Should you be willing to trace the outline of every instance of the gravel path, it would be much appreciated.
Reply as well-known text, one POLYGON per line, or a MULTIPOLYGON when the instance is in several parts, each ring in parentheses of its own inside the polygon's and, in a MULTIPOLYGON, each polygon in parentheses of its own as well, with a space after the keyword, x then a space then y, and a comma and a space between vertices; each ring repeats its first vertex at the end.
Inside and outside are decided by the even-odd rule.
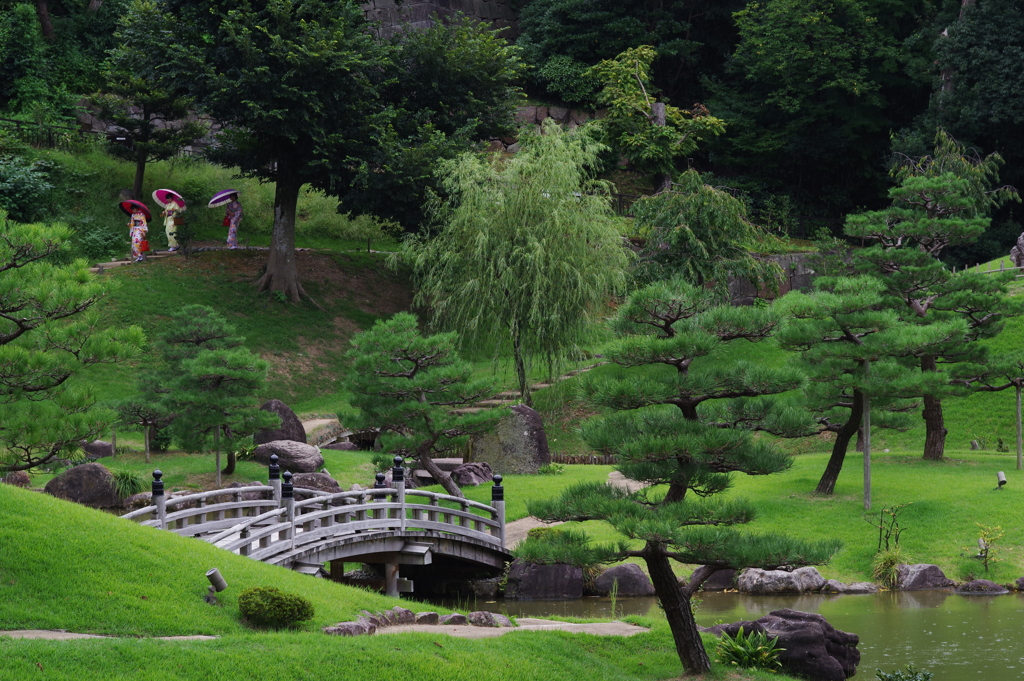
POLYGON ((399 625, 379 629, 377 634, 412 633, 436 633, 461 638, 481 639, 495 637, 518 631, 562 631, 607 636, 629 636, 649 632, 649 629, 619 621, 581 624, 533 618, 520 618, 516 619, 518 626, 497 628, 488 627, 439 625, 399 625))

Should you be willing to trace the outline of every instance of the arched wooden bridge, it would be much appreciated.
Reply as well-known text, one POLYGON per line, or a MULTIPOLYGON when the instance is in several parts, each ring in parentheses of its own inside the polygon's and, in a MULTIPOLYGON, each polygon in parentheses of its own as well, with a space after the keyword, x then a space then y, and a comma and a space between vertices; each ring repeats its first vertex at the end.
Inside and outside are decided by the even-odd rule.
POLYGON ((217 547, 268 563, 306 571, 332 561, 332 573, 340 574, 344 561, 384 564, 386 590, 390 596, 411 589, 411 584, 398 578, 399 565, 428 565, 437 557, 466 562, 497 574, 512 557, 505 550, 505 513, 501 476, 494 476, 491 505, 449 495, 417 490, 406 490, 401 457, 396 457, 392 487, 384 487, 384 474, 378 474, 374 489, 336 493, 305 489, 300 490, 306 499, 296 501, 290 473, 281 474, 274 455, 270 467, 268 485, 214 490, 168 499, 164 493, 161 471, 154 471, 153 504, 121 517, 186 536, 201 538, 217 547))

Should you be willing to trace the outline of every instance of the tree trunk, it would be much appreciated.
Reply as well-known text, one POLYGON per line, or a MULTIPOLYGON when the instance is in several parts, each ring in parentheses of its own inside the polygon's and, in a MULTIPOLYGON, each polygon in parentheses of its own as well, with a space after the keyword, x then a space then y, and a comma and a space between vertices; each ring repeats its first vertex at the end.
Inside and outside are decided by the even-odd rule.
POLYGON ((834 488, 843 465, 850 441, 855 433, 859 436, 863 410, 863 394, 859 391, 854 391, 853 404, 848 421, 844 425, 837 434, 827 466, 815 490, 816 494, 829 495, 834 494, 834 488))
POLYGON ((236 453, 233 447, 232 447, 227 450, 227 462, 225 467, 222 472, 223 475, 230 475, 234 474, 236 466, 236 453))
MULTIPOLYGON (((944 423, 941 401, 939 397, 932 395, 923 395, 923 401, 924 407, 922 413, 926 426, 926 437, 923 458, 927 460, 942 460, 944 453, 944 443, 947 432, 944 423)), ((921 360, 921 371, 926 372, 937 372, 937 365, 934 356, 926 355, 921 360)))
POLYGON ((214 432, 215 465, 216 473, 216 485, 219 489, 221 485, 220 450, 220 440, 219 438, 220 430, 218 426, 214 432))
POLYGON ((465 498, 461 490, 448 473, 441 470, 433 460, 429 453, 429 448, 432 444, 425 447, 421 446, 417 453, 417 460, 436 482, 442 486, 448 494, 461 498, 465 498))
POLYGON ((48 10, 48 0, 37 0, 36 4, 37 14, 44 37, 47 41, 53 42, 55 36, 49 11, 48 10))
POLYGON ((136 148, 136 161, 133 188, 133 198, 138 201, 142 201, 143 182, 147 163, 147 154, 140 149, 136 148))
POLYGON ((527 375, 525 365, 525 358, 523 354, 521 335, 517 329, 513 329, 512 334, 514 361, 515 369, 520 389, 522 402, 528 407, 532 407, 532 396, 529 388, 527 375))
POLYGON ((689 594, 684 591, 672 570, 671 564, 663 545, 653 542, 647 542, 643 554, 654 587, 668 621, 678 655, 686 673, 692 675, 705 673, 710 670, 710 661, 704 646, 692 611, 689 594))
POLYGON ((151 461, 150 451, 151 435, 151 426, 143 426, 144 440, 145 460, 148 465, 151 461))
POLYGON ((302 296, 308 297, 299 280, 295 256, 295 221, 297 201, 302 184, 298 176, 298 167, 286 157, 278 160, 275 194, 274 223, 270 251, 265 274, 255 283, 259 291, 280 291, 294 302, 299 302, 302 296))
MULTIPOLYGON (((656 126, 666 126, 666 105, 663 103, 656 102, 651 104, 651 121, 656 126)), ((662 193, 670 190, 672 185, 672 176, 668 173, 658 173, 656 174, 658 188, 656 193, 662 193)))
POLYGON ((104 0, 90 0, 87 9, 90 11, 97 11, 102 5, 104 0))

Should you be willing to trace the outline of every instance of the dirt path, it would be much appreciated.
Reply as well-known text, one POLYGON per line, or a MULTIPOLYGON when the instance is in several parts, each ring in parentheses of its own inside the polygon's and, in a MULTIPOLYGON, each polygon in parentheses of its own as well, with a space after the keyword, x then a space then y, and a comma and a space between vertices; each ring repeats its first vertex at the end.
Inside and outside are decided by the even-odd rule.
POLYGON ((629 636, 649 632, 649 629, 619 621, 581 624, 533 618, 516 618, 517 627, 509 627, 495 628, 489 627, 438 625, 403 625, 386 627, 378 630, 377 634, 412 633, 436 633, 461 638, 481 639, 495 637, 518 631, 563 631, 605 636, 629 636))

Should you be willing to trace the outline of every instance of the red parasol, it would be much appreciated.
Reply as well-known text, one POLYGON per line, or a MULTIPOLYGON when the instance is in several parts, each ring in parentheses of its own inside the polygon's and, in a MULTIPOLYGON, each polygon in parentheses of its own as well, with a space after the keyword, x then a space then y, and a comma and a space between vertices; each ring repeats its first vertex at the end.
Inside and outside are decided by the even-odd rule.
POLYGON ((232 189, 226 189, 215 194, 210 200, 208 204, 209 209, 225 205, 231 201, 231 196, 239 193, 238 190, 232 189))
POLYGON ((120 202, 120 207, 122 211, 131 216, 135 212, 141 212, 146 216, 147 221, 151 220, 151 212, 145 204, 139 201, 133 200, 128 200, 120 202))
POLYGON ((185 201, 181 195, 173 190, 165 189, 159 189, 153 192, 153 197, 156 203, 162 207, 166 207, 168 202, 172 200, 184 209, 186 205, 185 201))

